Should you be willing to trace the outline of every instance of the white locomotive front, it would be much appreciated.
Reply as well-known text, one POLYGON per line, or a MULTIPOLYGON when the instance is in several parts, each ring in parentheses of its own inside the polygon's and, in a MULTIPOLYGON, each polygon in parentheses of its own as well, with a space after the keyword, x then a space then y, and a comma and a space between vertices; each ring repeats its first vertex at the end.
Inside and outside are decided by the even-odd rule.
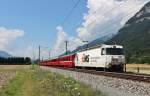
POLYGON ((123 50, 123 46, 117 45, 107 45, 103 44, 103 45, 96 46, 82 50, 81 50, 78 52, 77 53, 75 62, 75 66, 78 67, 79 67, 98 68, 96 69, 101 68, 110 70, 114 70, 123 71, 124 66, 125 62, 125 57, 123 53, 124 53, 123 50))

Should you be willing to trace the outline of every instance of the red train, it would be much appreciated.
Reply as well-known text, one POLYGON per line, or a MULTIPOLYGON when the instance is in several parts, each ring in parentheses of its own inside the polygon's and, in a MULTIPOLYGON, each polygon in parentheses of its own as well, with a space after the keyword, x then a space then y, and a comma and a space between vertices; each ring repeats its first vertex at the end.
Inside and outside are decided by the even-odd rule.
POLYGON ((45 60, 41 62, 40 61, 41 65, 48 66, 54 66, 65 67, 80 68, 101 69, 116 70, 120 70, 122 71, 124 67, 125 61, 125 57, 123 53, 123 46, 117 45, 106 45, 104 44, 102 45, 91 47, 87 49, 81 50, 73 54, 66 55, 57 57, 53 59, 47 60, 45 60))
POLYGON ((47 60, 45 60, 39 63, 42 65, 47 66, 53 66, 66 67, 75 67, 75 61, 74 63, 76 55, 77 54, 70 54, 72 55, 67 55, 58 57, 53 59, 47 60))

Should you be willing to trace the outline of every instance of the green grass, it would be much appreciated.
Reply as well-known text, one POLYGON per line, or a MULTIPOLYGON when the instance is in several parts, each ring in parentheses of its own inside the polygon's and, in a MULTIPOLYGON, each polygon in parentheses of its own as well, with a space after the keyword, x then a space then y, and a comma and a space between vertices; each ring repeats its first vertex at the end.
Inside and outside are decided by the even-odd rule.
POLYGON ((69 77, 66 77, 62 75, 54 73, 48 71, 44 71, 36 67, 30 67, 32 68, 20 71, 17 72, 17 76, 10 80, 10 82, 0 90, 0 96, 104 96, 101 92, 97 91, 96 92, 91 89, 90 87, 78 82, 73 79, 69 77))

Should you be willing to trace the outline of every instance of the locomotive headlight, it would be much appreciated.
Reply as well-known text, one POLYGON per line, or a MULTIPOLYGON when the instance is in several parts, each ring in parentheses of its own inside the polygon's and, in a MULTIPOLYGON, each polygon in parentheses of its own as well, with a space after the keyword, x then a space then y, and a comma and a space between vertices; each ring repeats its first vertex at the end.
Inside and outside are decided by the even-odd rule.
POLYGON ((113 65, 111 63, 107 63, 106 66, 106 68, 109 68, 113 65))

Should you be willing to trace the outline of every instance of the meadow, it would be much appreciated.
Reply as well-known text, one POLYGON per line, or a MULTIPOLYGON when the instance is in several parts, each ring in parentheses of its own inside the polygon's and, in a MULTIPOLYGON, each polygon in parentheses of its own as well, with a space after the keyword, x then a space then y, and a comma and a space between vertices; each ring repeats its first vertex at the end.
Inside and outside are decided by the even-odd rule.
POLYGON ((9 70, 14 71, 16 68, 16 76, 9 80, 9 82, 4 86, 0 89, 0 96, 105 96, 99 91, 95 91, 89 86, 86 85, 82 83, 75 81, 73 78, 67 77, 66 76, 55 73, 53 73, 49 71, 42 70, 37 66, 27 66, 29 67, 23 66, 5 66, 2 68, 1 66, 0 70, 4 71, 9 70))
POLYGON ((150 64, 128 64, 126 65, 127 69, 127 72, 131 72, 138 73, 138 69, 139 71, 139 73, 150 74, 150 64))

